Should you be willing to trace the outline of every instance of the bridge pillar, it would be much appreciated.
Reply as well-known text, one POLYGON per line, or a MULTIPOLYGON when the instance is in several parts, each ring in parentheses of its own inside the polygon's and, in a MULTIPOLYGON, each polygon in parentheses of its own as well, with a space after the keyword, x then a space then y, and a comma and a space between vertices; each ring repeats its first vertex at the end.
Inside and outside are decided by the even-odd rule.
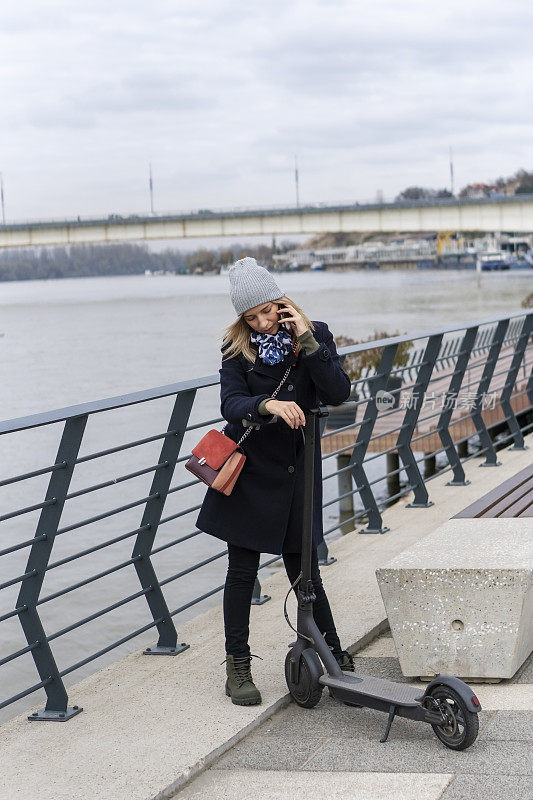
POLYGON ((400 490, 399 465, 399 456, 397 451, 386 453, 386 471, 387 489, 389 496, 396 495, 400 490))
POLYGON ((436 473, 436 456, 430 453, 424 455, 424 478, 430 477, 436 473))
POLYGON ((468 439, 465 440, 460 442, 459 442, 457 446, 458 454, 460 459, 463 459, 468 457, 468 439))

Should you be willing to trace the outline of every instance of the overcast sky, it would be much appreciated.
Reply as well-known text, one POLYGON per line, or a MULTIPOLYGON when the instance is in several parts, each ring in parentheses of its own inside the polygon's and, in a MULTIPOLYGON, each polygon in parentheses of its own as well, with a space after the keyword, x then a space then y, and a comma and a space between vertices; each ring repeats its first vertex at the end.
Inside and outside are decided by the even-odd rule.
POLYGON ((378 189, 388 198, 410 184, 449 188, 448 146, 454 149, 456 187, 533 167, 533 4, 528 0, 326 0, 245 0, 74 0, 20 0, 0 10, 0 170, 3 174, 7 219, 17 219, 98 213, 129 213, 149 211, 148 164, 153 163, 155 210, 226 207, 294 202, 294 154, 298 155, 302 202, 375 199, 378 189))

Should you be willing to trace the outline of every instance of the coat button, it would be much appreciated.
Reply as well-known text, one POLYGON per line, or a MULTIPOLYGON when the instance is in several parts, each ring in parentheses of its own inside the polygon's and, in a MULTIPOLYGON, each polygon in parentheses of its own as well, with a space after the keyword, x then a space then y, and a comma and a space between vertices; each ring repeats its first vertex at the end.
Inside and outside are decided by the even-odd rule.
POLYGON ((319 353, 320 358, 325 361, 327 361, 330 357, 330 353, 326 346, 319 353))
POLYGON ((293 391, 294 389, 294 388, 293 384, 289 384, 287 387, 288 391, 293 391))
POLYGON ((287 469, 290 474, 294 473, 295 469, 295 467, 291 465, 290 464, 287 469))

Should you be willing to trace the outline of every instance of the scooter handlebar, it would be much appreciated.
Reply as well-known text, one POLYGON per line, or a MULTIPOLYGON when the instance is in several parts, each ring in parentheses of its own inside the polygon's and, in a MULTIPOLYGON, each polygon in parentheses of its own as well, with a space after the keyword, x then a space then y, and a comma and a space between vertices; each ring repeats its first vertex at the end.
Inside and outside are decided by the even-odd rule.
MULTIPOLYGON (((255 421, 251 421, 244 418, 242 420, 242 425, 246 428, 251 426, 257 428, 278 422, 279 416, 274 415, 269 419, 255 421)), ((326 417, 330 414, 326 405, 321 405, 311 409, 306 412, 306 416, 322 418, 320 417, 326 417)))
POLYGON ((317 407, 309 410, 309 414, 320 418, 323 417, 328 417, 329 413, 328 407, 325 405, 320 405, 317 407))
POLYGON ((244 418, 241 420, 243 427, 247 428, 248 427, 252 427, 259 428, 271 424, 278 422, 279 417, 275 415, 270 419, 261 420, 257 422, 248 420, 244 418))

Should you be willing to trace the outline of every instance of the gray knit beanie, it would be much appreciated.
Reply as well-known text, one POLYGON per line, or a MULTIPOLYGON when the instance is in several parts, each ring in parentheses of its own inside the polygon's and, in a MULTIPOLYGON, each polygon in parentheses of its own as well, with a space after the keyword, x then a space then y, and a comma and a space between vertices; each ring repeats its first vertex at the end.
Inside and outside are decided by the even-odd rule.
POLYGON ((281 298, 284 294, 279 288, 270 272, 264 267, 260 266, 254 258, 246 257, 235 262, 229 270, 230 286, 230 298, 237 314, 240 315, 249 309, 261 304, 281 298))

